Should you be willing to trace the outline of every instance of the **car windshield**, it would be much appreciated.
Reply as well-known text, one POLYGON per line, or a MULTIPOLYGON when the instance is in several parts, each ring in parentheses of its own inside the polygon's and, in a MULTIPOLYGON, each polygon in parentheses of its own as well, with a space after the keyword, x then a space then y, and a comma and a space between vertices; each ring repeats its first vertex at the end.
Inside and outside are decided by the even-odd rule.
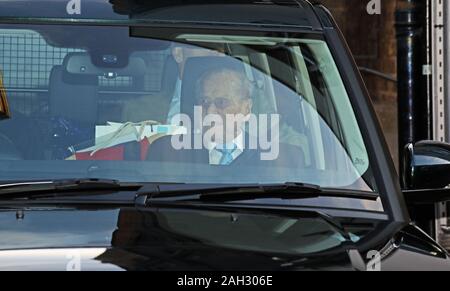
POLYGON ((319 34, 297 34, 287 35, 218 31, 157 30, 153 28, 41 25, 4 25, 0 26, 0 73, 3 86, 1 90, 9 105, 9 118, 0 119, 0 181, 95 177, 134 182, 216 183, 274 183, 299 182, 318 185, 322 187, 377 192, 366 147, 346 89, 330 50, 319 34))

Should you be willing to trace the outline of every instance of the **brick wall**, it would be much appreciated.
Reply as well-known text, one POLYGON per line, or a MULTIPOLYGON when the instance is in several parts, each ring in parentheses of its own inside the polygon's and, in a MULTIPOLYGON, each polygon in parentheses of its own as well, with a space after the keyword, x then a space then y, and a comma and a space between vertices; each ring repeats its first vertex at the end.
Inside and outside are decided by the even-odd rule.
MULTIPOLYGON (((396 10, 397 0, 381 0, 381 15, 369 15, 367 12, 367 5, 370 0, 321 0, 320 2, 324 4, 332 13, 341 29, 346 39, 358 65, 364 67, 376 70, 396 77, 397 70, 396 64, 395 8, 396 10)), ((397 87, 395 82, 388 81, 376 76, 365 73, 362 73, 376 110, 394 160, 397 164, 398 159, 397 138, 397 87)))
MULTIPOLYGON (((367 67, 373 69, 392 75, 396 75, 396 60, 395 13, 396 1, 388 0, 381 0, 381 6, 382 10, 380 15, 369 15, 365 9, 369 0, 323 0, 319 1, 329 8, 341 29, 359 66, 367 67)), ((395 83, 389 82, 368 74, 364 74, 365 81, 373 99, 396 99, 396 88, 395 83)))

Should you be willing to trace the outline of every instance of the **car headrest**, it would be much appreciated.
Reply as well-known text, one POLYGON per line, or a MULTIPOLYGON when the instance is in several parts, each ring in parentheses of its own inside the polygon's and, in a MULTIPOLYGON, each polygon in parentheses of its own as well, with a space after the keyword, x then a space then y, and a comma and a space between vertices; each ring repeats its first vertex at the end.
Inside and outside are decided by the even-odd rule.
POLYGON ((193 116, 193 112, 194 106, 198 104, 196 93, 198 82, 207 72, 218 69, 229 69, 244 73, 245 75, 245 66, 242 61, 232 57, 226 56, 227 57, 216 56, 212 57, 193 57, 187 60, 184 69, 182 82, 181 105, 181 112, 190 116, 193 116))
POLYGON ((94 123, 97 119, 97 111, 98 77, 94 76, 81 76, 74 74, 68 74, 62 66, 54 66, 51 71, 50 75, 49 92, 50 90, 49 103, 49 108, 52 116, 60 116, 72 120, 89 123, 94 123))

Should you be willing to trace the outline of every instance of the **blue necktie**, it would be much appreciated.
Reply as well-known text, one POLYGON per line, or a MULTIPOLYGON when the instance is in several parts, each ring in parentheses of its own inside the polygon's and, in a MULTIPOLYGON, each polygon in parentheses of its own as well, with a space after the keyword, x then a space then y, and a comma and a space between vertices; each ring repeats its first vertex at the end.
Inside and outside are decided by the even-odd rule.
POLYGON ((167 119, 167 123, 171 125, 173 117, 180 113, 181 109, 181 87, 182 83, 180 79, 178 79, 176 83, 175 90, 172 100, 170 104, 170 107, 167 119))
POLYGON ((237 147, 234 143, 232 148, 228 148, 222 149, 216 148, 216 150, 222 154, 222 157, 219 163, 221 165, 230 165, 233 161, 233 153, 236 151, 237 147))

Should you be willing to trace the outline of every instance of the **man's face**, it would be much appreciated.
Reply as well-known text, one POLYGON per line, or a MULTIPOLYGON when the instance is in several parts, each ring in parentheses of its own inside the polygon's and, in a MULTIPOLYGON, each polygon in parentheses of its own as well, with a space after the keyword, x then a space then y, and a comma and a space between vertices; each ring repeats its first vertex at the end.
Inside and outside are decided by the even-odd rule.
POLYGON ((217 115, 223 123, 215 124, 214 127, 218 130, 217 141, 220 142, 229 142, 240 134, 243 126, 251 112, 252 102, 249 96, 245 96, 245 90, 243 90, 239 74, 228 73, 226 74, 213 76, 207 79, 203 84, 203 94, 201 102, 203 109, 203 113, 209 115, 217 115), (233 116, 233 120, 227 119, 233 116))
POLYGON ((215 86, 215 88, 207 89, 203 95, 202 104, 204 112, 208 114, 216 114, 221 116, 225 121, 226 115, 236 115, 241 114, 245 116, 250 113, 251 105, 251 100, 247 98, 233 95, 229 88, 227 88, 225 84, 211 84, 211 86, 215 86))

